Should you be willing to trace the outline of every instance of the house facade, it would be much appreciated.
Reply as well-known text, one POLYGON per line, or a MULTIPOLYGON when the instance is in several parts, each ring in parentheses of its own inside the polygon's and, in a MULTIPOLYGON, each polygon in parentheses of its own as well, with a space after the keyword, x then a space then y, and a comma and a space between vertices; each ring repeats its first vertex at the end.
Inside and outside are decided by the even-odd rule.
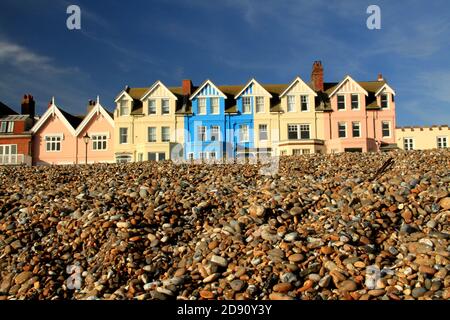
POLYGON ((445 148, 449 148, 450 144, 450 129, 448 125, 443 125, 439 126, 435 125, 434 126, 422 127, 402 127, 396 128, 396 134, 397 144, 400 149, 405 150, 424 150, 438 148, 438 149, 445 148))
POLYGON ((95 103, 90 101, 87 115, 81 116, 75 116, 63 110, 55 104, 54 98, 52 98, 47 110, 31 130, 33 134, 33 164, 38 165, 67 164, 77 164, 107 162, 113 162, 114 130, 114 123, 111 116, 108 113, 100 104, 99 99, 95 103), (84 138, 87 132, 88 138, 87 145, 84 138))
POLYGON ((158 81, 148 88, 132 88, 126 87, 115 99, 116 107, 114 113, 115 130, 114 135, 114 157, 117 162, 143 161, 152 160, 161 161, 167 159, 183 158, 184 130, 184 115, 186 111, 188 98, 192 89, 190 84, 184 81, 182 87, 166 87, 162 82, 158 81))
POLYGON ((32 134, 30 130, 34 123, 35 119, 35 102, 33 96, 27 94, 22 98, 21 109, 21 114, 19 114, 7 106, 0 102, 0 165, 16 165, 21 164, 32 165, 32 134))

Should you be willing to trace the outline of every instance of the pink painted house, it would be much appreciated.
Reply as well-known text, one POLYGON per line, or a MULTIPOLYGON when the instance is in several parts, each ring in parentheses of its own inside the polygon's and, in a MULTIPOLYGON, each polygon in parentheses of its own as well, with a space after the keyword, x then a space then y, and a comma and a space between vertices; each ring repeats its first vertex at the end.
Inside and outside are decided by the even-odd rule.
POLYGON ((340 83, 323 83, 323 90, 326 101, 323 105, 323 117, 325 132, 324 138, 327 152, 331 153, 348 151, 353 152, 364 152, 389 150, 396 147, 395 132, 395 92, 386 82, 380 73, 377 81, 359 82, 347 75, 340 83))
POLYGON ((86 145, 83 138, 87 132, 89 137, 87 148, 87 163, 106 162, 113 162, 113 137, 114 123, 111 116, 100 104, 98 98, 96 103, 90 101, 88 107, 88 114, 85 116, 75 116, 59 108, 52 99, 47 110, 31 130, 33 133, 33 164, 37 165, 68 164, 82 164, 86 162, 86 145))

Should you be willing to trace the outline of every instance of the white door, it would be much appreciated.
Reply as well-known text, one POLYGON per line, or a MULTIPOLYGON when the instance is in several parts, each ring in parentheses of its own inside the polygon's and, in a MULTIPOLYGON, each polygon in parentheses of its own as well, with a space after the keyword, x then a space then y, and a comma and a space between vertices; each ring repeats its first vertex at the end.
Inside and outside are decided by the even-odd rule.
POLYGON ((17 145, 0 145, 0 164, 16 164, 17 162, 17 145))

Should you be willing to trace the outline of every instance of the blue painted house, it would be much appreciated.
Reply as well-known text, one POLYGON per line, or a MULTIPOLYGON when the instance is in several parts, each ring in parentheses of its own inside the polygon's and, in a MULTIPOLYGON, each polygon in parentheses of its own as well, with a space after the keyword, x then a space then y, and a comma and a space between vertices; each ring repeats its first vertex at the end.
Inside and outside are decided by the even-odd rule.
POLYGON ((191 113, 185 117, 185 128, 187 135, 185 139, 185 158, 189 160, 207 159, 211 160, 224 158, 229 159, 242 156, 247 156, 253 147, 253 103, 246 98, 246 94, 252 90, 251 85, 247 90, 249 91, 243 91, 245 86, 217 86, 208 79, 190 96, 191 104, 191 113))

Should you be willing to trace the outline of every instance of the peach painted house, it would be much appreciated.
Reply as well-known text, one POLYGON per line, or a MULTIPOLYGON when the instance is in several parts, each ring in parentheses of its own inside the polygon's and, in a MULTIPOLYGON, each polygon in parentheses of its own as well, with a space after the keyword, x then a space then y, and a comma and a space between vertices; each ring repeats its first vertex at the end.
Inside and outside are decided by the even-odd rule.
POLYGON ((326 147, 328 153, 343 152, 360 152, 381 151, 396 148, 395 129, 395 104, 394 100, 395 92, 386 82, 380 74, 377 81, 358 82, 348 75, 339 83, 324 83, 323 106, 323 117, 325 132, 324 138, 326 147))
POLYGON ((90 138, 87 149, 87 163, 104 162, 113 162, 113 140, 114 122, 111 116, 100 104, 98 98, 95 103, 90 101, 88 107, 88 114, 85 116, 75 116, 63 110, 57 106, 53 98, 47 110, 31 130, 33 133, 33 164, 38 165, 67 164, 84 164, 86 160, 86 145, 82 137, 87 133, 90 138))

